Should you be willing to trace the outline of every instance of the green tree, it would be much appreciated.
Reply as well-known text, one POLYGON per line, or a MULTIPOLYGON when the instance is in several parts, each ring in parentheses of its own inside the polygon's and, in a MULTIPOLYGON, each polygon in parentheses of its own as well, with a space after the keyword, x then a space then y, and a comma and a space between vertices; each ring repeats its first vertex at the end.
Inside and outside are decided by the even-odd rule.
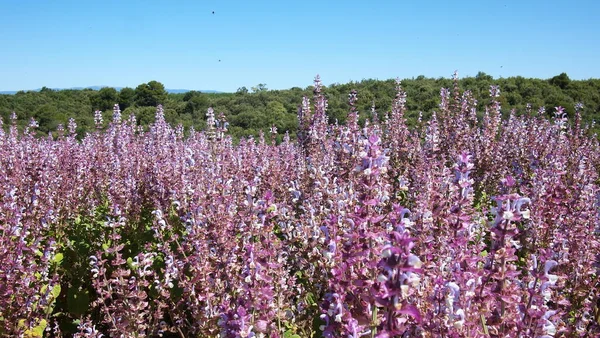
POLYGON ((131 88, 127 87, 120 89, 119 96, 119 105, 121 110, 123 111, 134 104, 135 92, 135 90, 131 88))
POLYGON ((46 104, 41 106, 35 111, 33 115, 39 124, 38 130, 43 133, 46 134, 50 132, 56 128, 59 123, 64 122, 64 116, 61 114, 59 114, 55 106, 51 104, 46 104))
POLYGON ((252 92, 256 93, 259 92, 267 91, 268 90, 266 86, 266 84, 261 83, 251 88, 252 92))
POLYGON ((562 89, 566 89, 569 84, 571 81, 567 74, 563 72, 559 75, 555 76, 549 80, 549 83, 562 89))
POLYGON ((209 105, 208 99, 205 95, 198 91, 191 91, 184 94, 183 101, 185 102, 185 106, 183 107, 182 114, 189 114, 193 120, 197 120, 201 118, 209 105))
POLYGON ((193 98, 193 97, 198 96, 202 93, 199 91, 192 90, 187 92, 186 92, 183 97, 183 101, 186 102, 193 98))
POLYGON ((272 101, 267 104, 265 126, 266 127, 273 125, 276 125, 279 129, 283 128, 284 120, 285 120, 286 110, 284 106, 281 102, 277 101, 272 101))
POLYGON ((475 78, 478 80, 493 81, 493 77, 485 73, 485 72, 480 71, 476 74, 475 78))
POLYGON ((94 93, 90 98, 93 110, 112 111, 114 104, 118 103, 119 95, 115 88, 108 87, 105 87, 94 93))
POLYGON ((150 81, 150 82, 142 84, 136 87, 135 92, 135 103, 139 106, 148 106, 155 107, 160 104, 164 104, 167 97, 167 93, 162 83, 155 81, 150 81))
POLYGON ((136 118, 138 125, 148 125, 154 122, 156 113, 156 108, 148 106, 144 107, 130 107, 123 111, 123 116, 129 117, 132 113, 136 118))
POLYGON ((265 114, 259 111, 246 111, 234 116, 230 119, 232 126, 236 126, 240 127, 244 129, 258 129, 267 127, 266 120, 267 120, 265 114))

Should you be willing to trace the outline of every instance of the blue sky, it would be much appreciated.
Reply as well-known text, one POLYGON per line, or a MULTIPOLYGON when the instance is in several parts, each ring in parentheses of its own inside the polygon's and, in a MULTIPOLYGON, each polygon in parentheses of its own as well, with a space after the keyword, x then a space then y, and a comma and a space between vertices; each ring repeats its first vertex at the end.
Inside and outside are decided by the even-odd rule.
POLYGON ((600 38, 600 1, 591 0, 551 1, 409 1, 405 0, 385 1, 282 1, 221 1, 159 1, 145 0, 61 1, 1 0, 0 8, 0 90, 16 90, 49 87, 69 87, 102 85, 134 87, 150 80, 160 81, 168 88, 205 89, 233 91, 242 86, 250 87, 263 82, 271 89, 309 86, 317 73, 325 84, 370 78, 409 78, 415 76, 448 77, 457 69, 462 77, 483 71, 495 77, 521 76, 548 78, 565 71, 572 79, 600 78, 600 38))

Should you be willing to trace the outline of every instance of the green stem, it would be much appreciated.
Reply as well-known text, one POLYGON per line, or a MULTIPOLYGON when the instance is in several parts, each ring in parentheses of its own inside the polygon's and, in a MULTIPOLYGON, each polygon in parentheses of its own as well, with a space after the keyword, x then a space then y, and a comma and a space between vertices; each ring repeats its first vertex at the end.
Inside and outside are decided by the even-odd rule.
POLYGON ((378 309, 375 305, 375 307, 372 313, 372 321, 371 325, 372 329, 371 332, 371 338, 374 338, 377 333, 377 325, 378 327, 377 319, 378 309))
POLYGON ((483 314, 481 314, 480 317, 481 318, 481 322, 485 335, 489 335, 489 333, 487 327, 485 318, 483 314))

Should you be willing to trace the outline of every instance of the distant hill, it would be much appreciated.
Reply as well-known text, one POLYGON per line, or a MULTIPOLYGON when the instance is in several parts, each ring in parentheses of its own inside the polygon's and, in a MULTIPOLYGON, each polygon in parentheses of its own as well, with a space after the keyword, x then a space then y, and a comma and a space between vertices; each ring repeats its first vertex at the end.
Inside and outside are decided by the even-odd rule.
MULTIPOLYGON (((81 90, 85 89, 100 90, 100 89, 109 86, 91 86, 87 87, 82 87, 60 88, 50 88, 53 90, 81 90)), ((191 89, 164 89, 169 93, 185 93, 191 91, 191 89)), ((19 91, 0 91, 0 95, 14 95, 19 91)), ((222 92, 214 90, 197 90, 203 93, 222 93, 222 92)), ((32 90, 23 90, 26 91, 34 91, 38 92, 42 89, 40 88, 32 90)), ((119 91, 124 87, 112 87, 119 91)))

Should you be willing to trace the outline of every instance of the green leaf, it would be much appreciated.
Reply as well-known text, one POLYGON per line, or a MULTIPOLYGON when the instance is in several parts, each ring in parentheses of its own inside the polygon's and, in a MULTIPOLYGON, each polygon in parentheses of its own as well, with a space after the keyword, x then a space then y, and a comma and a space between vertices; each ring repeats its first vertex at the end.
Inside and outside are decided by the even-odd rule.
POLYGON ((64 257, 62 253, 58 253, 54 256, 53 261, 53 262, 57 264, 58 265, 60 265, 62 262, 64 257))
POLYGON ((285 331, 283 335, 284 338, 301 338, 300 336, 296 334, 292 331, 285 331))
POLYGON ((61 292, 61 288, 60 284, 55 284, 57 285, 54 285, 51 291, 51 295, 52 295, 54 299, 57 299, 59 296, 61 292))
POLYGON ((26 330, 24 333, 24 337, 40 338, 43 337, 43 334, 47 326, 47 322, 45 319, 41 319, 38 324, 38 325, 33 328, 34 329, 26 330))

